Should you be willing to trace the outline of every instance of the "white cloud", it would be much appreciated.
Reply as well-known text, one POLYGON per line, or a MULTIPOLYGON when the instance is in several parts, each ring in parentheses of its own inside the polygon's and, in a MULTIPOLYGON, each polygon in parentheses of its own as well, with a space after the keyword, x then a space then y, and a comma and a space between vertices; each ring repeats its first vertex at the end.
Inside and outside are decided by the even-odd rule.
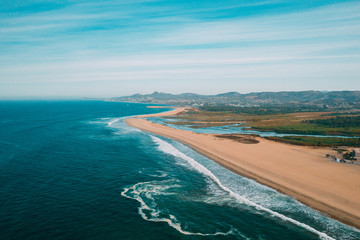
MULTIPOLYGON (((239 88, 246 85, 249 90, 260 88, 301 86, 311 88, 322 84, 331 88, 336 88, 337 82, 331 79, 341 79, 341 84, 348 84, 356 88, 360 87, 354 79, 360 79, 360 74, 357 69, 360 64, 360 15, 359 4, 352 2, 293 13, 274 15, 205 20, 197 17, 189 11, 176 15, 166 14, 157 16, 155 7, 144 9, 132 4, 125 4, 121 10, 96 3, 75 6, 73 13, 64 9, 13 18, 0 22, 0 83, 5 86, 65 84, 69 86, 89 83, 106 84, 113 86, 127 85, 141 87, 141 83, 151 82, 151 88, 165 89, 164 82, 172 82, 166 89, 173 89, 175 85, 180 89, 186 89, 185 85, 190 85, 197 89, 206 82, 217 91, 216 83, 221 80, 223 88, 239 88), (144 13, 149 15, 143 18, 136 18, 144 13), (98 7, 107 11, 94 11, 98 7), (115 25, 106 29, 107 23, 115 25), (330 81, 329 86, 323 83, 330 81), (275 83, 268 84, 269 80, 275 83)), ((176 11, 168 6, 162 6, 166 10, 176 11)), ((6 91, 4 87, 0 95, 6 91)))

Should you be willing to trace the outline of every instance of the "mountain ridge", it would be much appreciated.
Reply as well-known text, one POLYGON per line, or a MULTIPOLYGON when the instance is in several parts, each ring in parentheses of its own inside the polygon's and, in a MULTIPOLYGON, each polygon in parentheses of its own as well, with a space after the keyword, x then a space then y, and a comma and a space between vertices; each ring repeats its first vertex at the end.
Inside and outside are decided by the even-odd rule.
POLYGON ((305 105, 324 106, 332 108, 359 108, 360 104, 360 91, 321 91, 309 90, 307 91, 292 91, 270 92, 257 92, 245 93, 243 94, 235 91, 222 93, 213 95, 204 95, 193 93, 187 93, 175 94, 160 92, 156 91, 150 94, 139 94, 139 93, 129 96, 118 97, 110 99, 113 101, 118 101, 144 103, 155 104, 165 104, 185 106, 200 105, 208 104, 213 105, 265 106, 268 105, 292 105, 296 104, 305 105))

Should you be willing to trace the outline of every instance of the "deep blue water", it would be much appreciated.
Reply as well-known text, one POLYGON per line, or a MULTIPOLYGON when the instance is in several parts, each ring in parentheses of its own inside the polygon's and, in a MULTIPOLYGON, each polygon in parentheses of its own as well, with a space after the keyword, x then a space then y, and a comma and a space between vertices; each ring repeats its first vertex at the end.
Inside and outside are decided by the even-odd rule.
POLYGON ((359 231, 329 218, 272 189, 230 172, 178 142, 149 134, 127 126, 124 122, 125 118, 133 115, 160 112, 164 109, 149 109, 143 104, 137 104, 97 101, 0 101, 0 239, 178 239, 318 239, 331 237, 337 239, 360 239, 359 231))

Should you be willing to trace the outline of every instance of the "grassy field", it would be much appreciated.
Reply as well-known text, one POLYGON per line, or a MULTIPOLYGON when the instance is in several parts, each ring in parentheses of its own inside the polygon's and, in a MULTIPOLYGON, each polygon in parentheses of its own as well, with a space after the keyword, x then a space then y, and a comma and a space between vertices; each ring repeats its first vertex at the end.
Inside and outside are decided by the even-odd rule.
MULTIPOLYGON (((334 115, 339 116, 345 113, 337 112, 307 112, 284 114, 259 115, 238 113, 220 112, 215 112, 193 109, 193 110, 179 115, 170 117, 173 121, 168 123, 179 125, 185 125, 193 128, 197 128, 232 125, 241 123, 239 126, 248 128, 253 130, 264 131, 273 131, 277 133, 297 134, 316 135, 330 135, 353 136, 360 136, 360 126, 346 127, 334 127, 313 123, 313 120, 320 120, 333 118, 334 115)), ((292 136, 281 138, 275 137, 270 140, 279 141, 302 145, 323 146, 335 146, 339 145, 350 146, 358 146, 359 143, 358 138, 354 139, 346 140, 343 138, 335 138, 299 137, 292 136)), ((359 116, 359 112, 356 114, 351 115, 359 116)), ((345 116, 349 115, 347 112, 345 116)))
POLYGON ((275 141, 288 143, 297 145, 310 146, 341 146, 356 147, 360 147, 360 138, 347 138, 325 137, 319 137, 299 136, 287 136, 283 137, 267 137, 265 138, 271 140, 275 141))
POLYGON ((298 124, 288 124, 284 125, 266 126, 253 126, 252 129, 260 131, 273 131, 277 133, 297 134, 320 135, 330 135, 353 136, 360 136, 360 129, 359 127, 345 128, 338 128, 326 127, 315 124, 305 123, 300 123, 298 124))
POLYGON ((233 124, 242 123, 240 127, 247 127, 254 130, 263 131, 273 131, 279 133, 298 134, 321 135, 332 135, 355 136, 360 136, 360 126, 348 127, 332 127, 314 123, 310 123, 309 120, 326 119, 331 118, 331 112, 308 112, 285 114, 259 115, 240 114, 221 112, 214 112, 194 110, 171 118, 176 118, 176 121, 170 123, 177 125, 188 125, 194 128, 198 128, 216 126, 224 126, 233 124))
POLYGON ((242 123, 246 122, 242 116, 237 114, 218 112, 211 112, 194 110, 184 113, 186 114, 181 114, 174 116, 166 117, 167 119, 171 119, 176 121, 167 122, 176 125, 187 125, 193 128, 199 128, 217 126, 225 126, 233 124, 242 123))

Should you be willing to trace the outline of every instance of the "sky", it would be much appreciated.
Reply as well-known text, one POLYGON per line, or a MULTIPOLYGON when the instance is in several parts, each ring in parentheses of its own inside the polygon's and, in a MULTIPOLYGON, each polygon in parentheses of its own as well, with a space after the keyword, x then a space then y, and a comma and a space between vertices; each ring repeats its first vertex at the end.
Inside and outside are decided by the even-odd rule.
POLYGON ((243 93, 267 91, 338 90, 360 90, 360 1, 314 0, 194 0, 104 0, 84 1, 80 0, 66 1, 36 0, 0 0, 0 98, 85 97, 115 97, 157 91, 175 93, 193 92, 203 94, 214 94, 232 91, 243 93))

